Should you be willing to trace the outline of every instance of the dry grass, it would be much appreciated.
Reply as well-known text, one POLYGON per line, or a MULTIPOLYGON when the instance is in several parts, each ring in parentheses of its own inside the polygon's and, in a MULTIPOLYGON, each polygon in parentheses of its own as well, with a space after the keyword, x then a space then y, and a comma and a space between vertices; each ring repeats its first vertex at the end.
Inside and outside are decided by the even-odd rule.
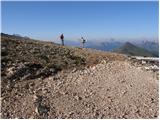
POLYGON ((47 42, 29 39, 18 38, 11 36, 7 36, 3 35, 1 36, 2 54, 2 60, 1 58, 2 64, 2 80, 4 77, 4 79, 8 78, 7 75, 7 69, 12 67, 16 67, 14 68, 19 72, 14 72, 16 73, 16 77, 12 77, 10 78, 20 79, 22 78, 18 78, 18 74, 21 74, 21 71, 27 70, 26 74, 23 74, 25 75, 20 77, 23 77, 27 75, 27 74, 31 74, 32 77, 28 77, 29 79, 33 78, 46 77, 53 75, 59 71, 64 70, 71 70, 75 68, 80 69, 82 68, 95 65, 101 62, 102 60, 109 61, 119 60, 120 61, 125 60, 125 56, 119 54, 107 52, 104 52, 92 49, 80 48, 66 46, 62 46, 51 42, 47 42), (25 67, 22 67, 24 63, 25 67), (37 68, 37 66, 42 66, 40 67, 37 68), (35 68, 30 68, 34 66, 35 68))

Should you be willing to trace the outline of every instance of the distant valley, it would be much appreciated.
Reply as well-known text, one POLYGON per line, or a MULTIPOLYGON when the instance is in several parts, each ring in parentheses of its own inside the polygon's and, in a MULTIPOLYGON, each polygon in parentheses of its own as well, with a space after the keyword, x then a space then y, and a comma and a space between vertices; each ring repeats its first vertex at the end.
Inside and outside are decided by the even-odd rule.
MULTIPOLYGON (((159 43, 155 41, 147 41, 147 40, 145 41, 139 40, 139 42, 129 41, 131 42, 125 42, 113 40, 111 39, 112 40, 101 41, 103 42, 93 41, 87 41, 87 43, 85 45, 86 48, 90 48, 99 50, 106 51, 116 52, 129 55, 137 56, 141 55, 139 56, 147 56, 158 57, 159 55, 159 43), (130 51, 130 53, 127 52, 130 51), (125 51, 126 50, 128 51, 125 51), (142 53, 139 53, 140 52, 142 53)), ((78 41, 66 41, 66 45, 71 46, 81 47, 80 46, 80 42, 78 41)))

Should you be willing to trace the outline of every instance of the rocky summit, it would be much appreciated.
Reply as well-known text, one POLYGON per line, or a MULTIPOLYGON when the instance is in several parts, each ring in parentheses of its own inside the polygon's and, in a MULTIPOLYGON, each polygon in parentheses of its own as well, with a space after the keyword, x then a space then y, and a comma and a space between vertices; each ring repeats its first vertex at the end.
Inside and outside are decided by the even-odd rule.
POLYGON ((158 118, 159 114, 159 91, 158 87, 159 79, 159 60, 152 58, 138 57, 134 57, 116 53, 108 52, 104 52, 92 49, 64 46, 51 42, 46 42, 32 39, 27 37, 23 37, 4 34, 1 34, 1 118, 8 119, 13 118, 11 119, 17 118, 21 119, 23 118, 42 119, 40 118, 49 119, 62 119, 64 118, 69 119, 73 118, 74 119, 107 119, 111 118, 114 119, 118 118, 121 119, 125 118, 130 119, 136 119, 141 118, 145 119, 150 118, 158 118))

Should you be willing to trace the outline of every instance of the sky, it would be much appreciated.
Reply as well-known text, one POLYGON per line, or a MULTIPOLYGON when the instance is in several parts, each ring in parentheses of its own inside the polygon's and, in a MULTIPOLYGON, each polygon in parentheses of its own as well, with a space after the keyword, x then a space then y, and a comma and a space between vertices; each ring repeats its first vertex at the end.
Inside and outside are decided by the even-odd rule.
POLYGON ((3 1, 1 5, 2 9, 2 32, 9 34, 20 34, 20 35, 42 40, 58 40, 61 33, 65 34, 64 35, 65 39, 72 40, 78 39, 82 36, 90 40, 102 40, 108 38, 121 39, 119 40, 128 39, 132 40, 139 39, 143 38, 150 39, 158 38, 158 32, 159 34, 158 27, 158 2, 156 1, 121 1, 102 1, 100 2, 96 1, 92 2, 82 1, 79 2, 75 1, 70 2, 64 1, 48 1, 44 2, 44 1, 39 2, 29 1, 23 2, 25 1, 3 1))

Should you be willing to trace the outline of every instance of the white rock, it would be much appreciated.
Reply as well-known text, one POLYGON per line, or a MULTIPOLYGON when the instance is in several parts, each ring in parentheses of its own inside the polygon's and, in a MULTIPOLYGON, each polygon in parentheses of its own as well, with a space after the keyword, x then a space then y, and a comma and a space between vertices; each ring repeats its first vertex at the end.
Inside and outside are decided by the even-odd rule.
POLYGON ((36 101, 38 97, 35 95, 33 97, 34 102, 35 101, 36 101))
POLYGON ((146 64, 146 61, 142 60, 142 64, 146 64))
POLYGON ((38 115, 39 114, 38 109, 36 106, 35 111, 38 115))
POLYGON ((95 70, 97 68, 94 66, 93 65, 92 70, 95 70))

